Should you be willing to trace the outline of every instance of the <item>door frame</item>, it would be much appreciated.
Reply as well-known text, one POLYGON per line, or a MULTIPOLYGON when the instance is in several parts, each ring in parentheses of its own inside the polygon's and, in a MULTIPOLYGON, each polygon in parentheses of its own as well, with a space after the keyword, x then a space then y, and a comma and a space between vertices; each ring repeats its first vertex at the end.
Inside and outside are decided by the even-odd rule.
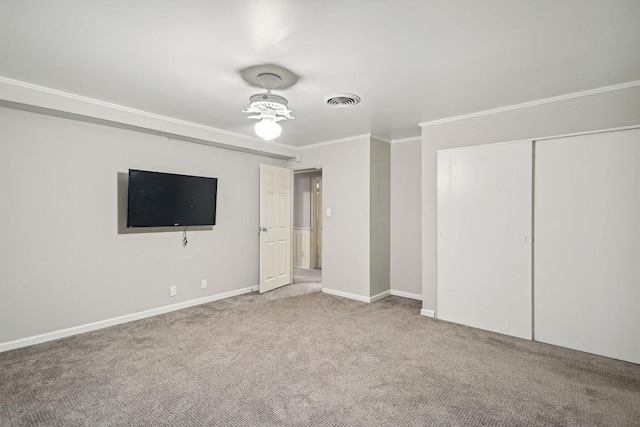
MULTIPOLYGON (((293 218, 295 193, 294 189, 295 175, 305 173, 316 172, 320 173, 320 178, 324 177, 323 176, 323 169, 321 165, 317 165, 319 166, 300 168, 299 169, 293 168, 291 169, 293 173, 292 186, 292 195, 291 199, 292 207, 292 215, 291 222, 292 238, 293 240, 293 218)), ((312 223, 311 223, 313 231, 311 234, 311 268, 316 268, 315 245, 315 222, 313 216, 311 217, 312 223)), ((291 257, 291 271, 292 283, 293 281, 293 276, 294 254, 292 250, 291 257)), ((320 211, 322 208, 320 205, 320 211)), ((313 197, 312 200, 313 203, 313 197)))
MULTIPOLYGON (((311 222, 310 222, 312 230, 310 241, 310 268, 314 269, 321 268, 322 262, 317 262, 322 255, 322 251, 318 255, 318 244, 317 246, 318 234, 322 235, 322 175, 310 178, 310 184, 312 193, 310 210, 311 214, 311 222), (316 189, 319 188, 312 185, 319 180, 320 182, 319 190, 320 196, 320 204, 317 203, 317 194, 316 189)), ((322 236, 320 240, 322 243, 322 236)))

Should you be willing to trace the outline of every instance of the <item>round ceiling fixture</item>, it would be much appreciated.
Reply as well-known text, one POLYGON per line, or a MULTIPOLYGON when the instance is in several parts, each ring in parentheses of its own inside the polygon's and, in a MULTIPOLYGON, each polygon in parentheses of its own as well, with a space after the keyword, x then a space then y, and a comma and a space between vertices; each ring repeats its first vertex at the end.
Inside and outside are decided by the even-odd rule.
POLYGON ((259 88, 264 87, 262 76, 266 74, 276 75, 280 80, 277 85, 278 89, 281 90, 287 89, 296 84, 299 79, 297 75, 290 70, 279 65, 273 64, 261 64, 248 67, 240 70, 240 74, 243 80, 250 85, 259 88))
POLYGON ((325 97, 324 100, 327 105, 334 107, 350 107, 355 105, 361 102, 361 98, 358 96, 353 94, 339 93, 341 94, 336 94, 325 97))

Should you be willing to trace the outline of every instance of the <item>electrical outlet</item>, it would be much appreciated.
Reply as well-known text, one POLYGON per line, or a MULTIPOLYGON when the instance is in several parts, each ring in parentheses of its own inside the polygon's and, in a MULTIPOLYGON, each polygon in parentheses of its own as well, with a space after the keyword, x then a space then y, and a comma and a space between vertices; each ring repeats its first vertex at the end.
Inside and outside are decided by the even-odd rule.
POLYGON ((203 279, 201 282, 201 286, 203 290, 204 289, 207 288, 208 284, 207 283, 207 279, 203 279))
POLYGON ((177 294, 177 286, 170 286, 170 296, 176 296, 177 294))

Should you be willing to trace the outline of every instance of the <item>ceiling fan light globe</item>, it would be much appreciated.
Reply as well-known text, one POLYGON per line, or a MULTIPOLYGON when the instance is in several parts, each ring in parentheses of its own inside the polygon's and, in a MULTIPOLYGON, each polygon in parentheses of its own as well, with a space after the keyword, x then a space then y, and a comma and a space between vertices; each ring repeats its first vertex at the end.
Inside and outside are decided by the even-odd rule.
POLYGON ((280 125, 271 119, 264 119, 264 118, 255 124, 255 131, 257 135, 264 139, 268 141, 272 140, 280 136, 282 129, 280 125))

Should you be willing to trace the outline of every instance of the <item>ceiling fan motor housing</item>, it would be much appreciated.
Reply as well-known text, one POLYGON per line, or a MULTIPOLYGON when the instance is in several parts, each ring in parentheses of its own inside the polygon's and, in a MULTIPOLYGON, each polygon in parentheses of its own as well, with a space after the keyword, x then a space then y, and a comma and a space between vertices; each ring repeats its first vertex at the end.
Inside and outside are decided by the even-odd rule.
POLYGON ((281 96, 277 95, 268 92, 266 93, 255 94, 250 97, 250 107, 253 108, 263 109, 280 110, 288 110, 288 103, 287 99, 281 96))

